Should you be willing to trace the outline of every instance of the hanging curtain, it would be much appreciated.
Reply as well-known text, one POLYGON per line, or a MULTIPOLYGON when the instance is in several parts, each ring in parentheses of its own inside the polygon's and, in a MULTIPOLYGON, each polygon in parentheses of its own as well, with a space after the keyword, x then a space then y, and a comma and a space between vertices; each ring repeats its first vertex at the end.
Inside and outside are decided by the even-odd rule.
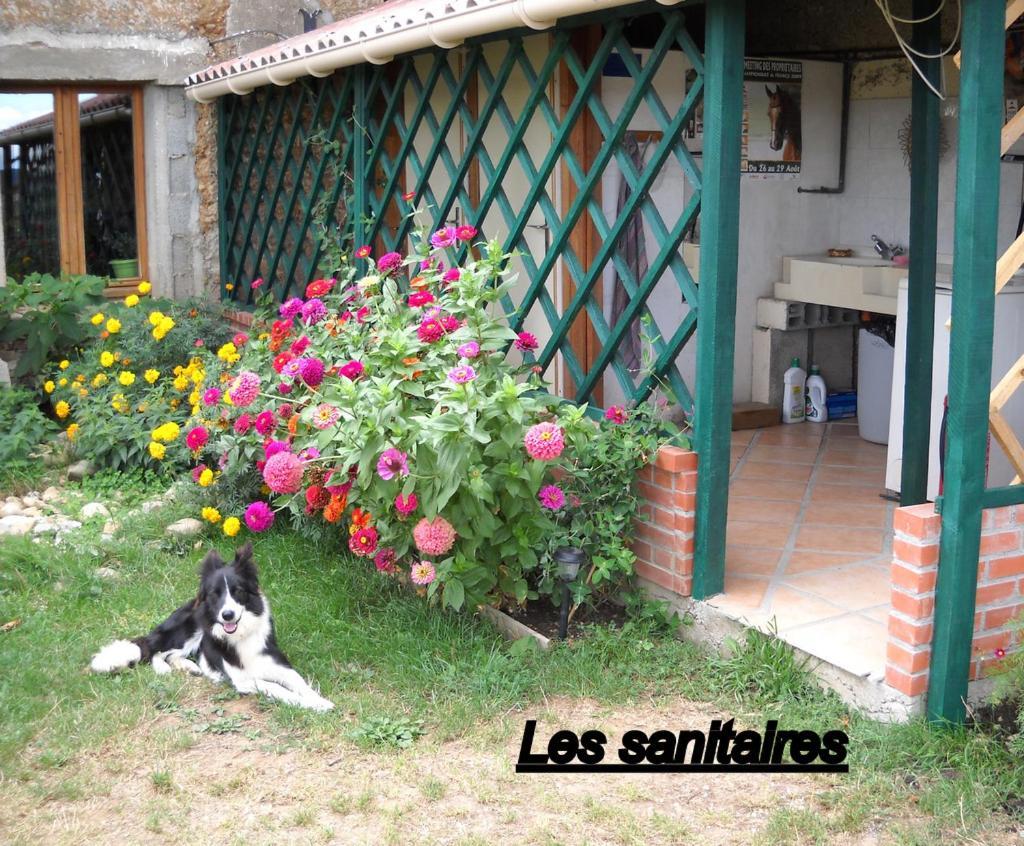
MULTIPOLYGON (((645 240, 643 216, 638 206, 621 232, 616 249, 623 262, 628 268, 638 286, 648 271, 647 250, 645 240)), ((632 371, 639 370, 641 363, 641 325, 639 319, 633 319, 619 348, 619 353, 625 366, 632 371)), ((633 163, 638 174, 643 171, 645 153, 650 140, 641 145, 633 131, 627 131, 623 140, 624 151, 633 163)), ((617 324, 631 300, 616 267, 611 316, 613 326, 617 324)), ((631 189, 624 175, 620 170, 616 211, 619 216, 631 196, 631 189)))

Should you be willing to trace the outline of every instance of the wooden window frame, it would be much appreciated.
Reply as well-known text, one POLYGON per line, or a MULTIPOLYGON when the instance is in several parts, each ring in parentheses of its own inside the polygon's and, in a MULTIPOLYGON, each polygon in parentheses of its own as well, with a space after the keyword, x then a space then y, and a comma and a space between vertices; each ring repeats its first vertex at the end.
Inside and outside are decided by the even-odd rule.
POLYGON ((53 95, 54 135, 60 273, 70 275, 86 274, 84 221, 85 217, 82 175, 81 140, 78 96, 83 93, 102 93, 125 92, 131 94, 133 148, 133 172, 137 255, 140 275, 126 279, 110 279, 105 293, 112 297, 124 296, 134 291, 139 281, 148 278, 148 248, 146 210, 143 93, 141 86, 128 84, 95 82, 90 84, 58 83, 5 84, 0 87, 0 93, 49 93, 53 95))

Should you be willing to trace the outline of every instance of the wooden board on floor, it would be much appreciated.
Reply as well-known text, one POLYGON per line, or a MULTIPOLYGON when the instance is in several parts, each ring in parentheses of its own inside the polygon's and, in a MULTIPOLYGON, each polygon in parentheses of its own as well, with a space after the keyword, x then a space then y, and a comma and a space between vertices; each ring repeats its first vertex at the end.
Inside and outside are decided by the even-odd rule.
POLYGON ((781 421, 781 412, 777 407, 765 403, 751 402, 733 403, 732 414, 732 430, 759 428, 778 425, 781 421))

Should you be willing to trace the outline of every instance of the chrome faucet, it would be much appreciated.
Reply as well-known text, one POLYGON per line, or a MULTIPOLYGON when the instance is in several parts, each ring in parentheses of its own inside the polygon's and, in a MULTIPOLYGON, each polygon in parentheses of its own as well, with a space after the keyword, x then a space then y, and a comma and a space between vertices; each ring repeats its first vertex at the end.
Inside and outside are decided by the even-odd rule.
POLYGON ((879 256, 885 260, 890 261, 896 256, 904 254, 905 250, 901 245, 894 245, 890 246, 876 235, 872 235, 871 238, 873 243, 874 249, 879 256))

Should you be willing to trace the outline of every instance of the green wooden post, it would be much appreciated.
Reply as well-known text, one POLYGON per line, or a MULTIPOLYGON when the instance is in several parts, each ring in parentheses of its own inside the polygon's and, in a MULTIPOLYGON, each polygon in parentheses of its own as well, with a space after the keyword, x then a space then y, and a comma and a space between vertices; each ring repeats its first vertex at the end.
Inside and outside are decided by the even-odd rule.
MULTIPOLYGON (((902 463, 900 504, 905 506, 926 502, 930 444, 932 369, 934 330, 936 244, 938 200, 940 101, 915 73, 912 91, 912 121, 909 268, 902 463)), ((935 15, 932 19, 914 26, 913 43, 917 50, 930 54, 939 53, 941 36, 941 16, 935 15)), ((941 59, 921 59, 919 63, 933 85, 938 88, 941 71, 941 59)), ((933 0, 914 0, 912 18, 924 18, 934 10, 933 0)))
POLYGON ((1001 0, 964 0, 962 53, 949 380, 949 410, 941 540, 927 712, 930 720, 963 722, 971 656, 984 487, 993 335, 994 293, 1000 166, 1000 133, 1003 122, 1003 59, 1005 3, 1001 0))
POLYGON ((227 125, 229 119, 228 108, 229 103, 237 107, 237 104, 223 97, 216 102, 217 128, 217 143, 216 148, 218 187, 218 237, 220 281, 219 285, 221 299, 225 298, 228 292, 223 288, 228 278, 228 246, 226 218, 225 212, 228 194, 230 187, 227 181, 229 177, 229 169, 226 158, 227 154, 227 141, 229 135, 227 125))
POLYGON ((745 24, 744 0, 713 0, 707 4, 705 51, 705 107, 702 208, 702 236, 698 298, 698 336, 695 419, 698 470, 693 597, 700 599, 723 591, 730 455, 739 223, 740 152, 743 105, 743 67, 745 24))
MULTIPOLYGON (((353 120, 352 200, 348 225, 353 234, 353 245, 357 248, 366 244, 366 216, 369 212, 367 186, 370 175, 366 171, 368 159, 367 135, 368 129, 367 87, 369 83, 366 65, 360 64, 351 69, 354 77, 353 120)), ((358 261, 359 266, 365 267, 365 261, 358 261)))

